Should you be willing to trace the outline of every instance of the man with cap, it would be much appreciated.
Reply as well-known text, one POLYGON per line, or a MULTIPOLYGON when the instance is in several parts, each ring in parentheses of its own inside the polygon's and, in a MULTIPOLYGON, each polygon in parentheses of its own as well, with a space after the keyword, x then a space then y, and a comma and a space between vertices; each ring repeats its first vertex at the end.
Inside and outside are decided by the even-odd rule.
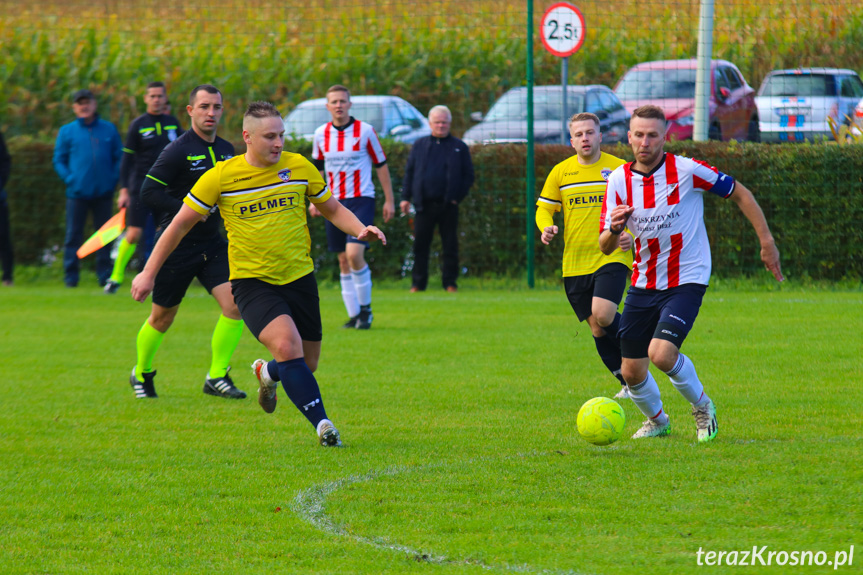
MULTIPOLYGON (((66 233, 64 245, 64 280, 67 287, 77 287, 79 280, 79 264, 76 252, 84 240, 84 228, 88 212, 92 213, 93 225, 97 230, 111 217, 113 208, 113 196, 119 176, 119 169, 122 156, 122 144, 120 134, 112 123, 100 118, 96 111, 97 105, 95 97, 90 90, 82 89, 74 93, 72 106, 76 119, 60 128, 56 141, 53 159, 55 170, 66 185, 66 233)), ((112 273, 109 245, 97 251, 96 266, 99 285, 104 286, 112 273)))

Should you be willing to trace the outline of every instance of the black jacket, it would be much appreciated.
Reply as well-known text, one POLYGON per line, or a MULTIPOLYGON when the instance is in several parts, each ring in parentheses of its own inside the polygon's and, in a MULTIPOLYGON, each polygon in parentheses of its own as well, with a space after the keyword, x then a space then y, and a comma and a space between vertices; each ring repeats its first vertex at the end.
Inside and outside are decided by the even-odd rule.
POLYGON ((402 200, 410 201, 419 212, 423 208, 423 181, 428 178, 428 174, 445 175, 441 179, 446 182, 442 197, 447 203, 452 202, 460 203, 466 196, 474 181, 474 173, 469 148, 458 138, 449 135, 444 138, 429 136, 418 139, 413 145, 408 159, 402 191, 402 200), (442 146, 442 153, 432 153, 432 146, 442 146))

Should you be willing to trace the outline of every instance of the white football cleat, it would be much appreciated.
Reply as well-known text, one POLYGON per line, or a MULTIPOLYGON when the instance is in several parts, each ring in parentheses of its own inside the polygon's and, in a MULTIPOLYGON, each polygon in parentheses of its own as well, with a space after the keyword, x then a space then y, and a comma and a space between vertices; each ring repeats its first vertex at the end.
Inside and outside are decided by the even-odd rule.
POLYGON ((669 434, 671 430, 670 418, 666 417, 664 423, 659 423, 652 419, 648 419, 643 423, 641 428, 631 437, 634 439, 663 436, 669 434))
POLYGON ((716 418, 716 411, 715 406, 712 400, 708 400, 703 406, 693 406, 692 413, 696 422, 698 442, 703 443, 711 440, 718 434, 718 424, 716 418))

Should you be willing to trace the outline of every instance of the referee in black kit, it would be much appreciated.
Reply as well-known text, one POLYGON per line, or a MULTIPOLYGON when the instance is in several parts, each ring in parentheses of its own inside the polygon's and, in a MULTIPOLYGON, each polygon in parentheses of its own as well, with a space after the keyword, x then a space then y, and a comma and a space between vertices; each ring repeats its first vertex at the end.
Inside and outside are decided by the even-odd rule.
MULTIPOLYGON (((221 313, 212 336, 212 360, 203 389, 204 393, 227 398, 244 399, 246 394, 235 387, 228 373, 231 357, 239 342, 244 326, 231 291, 226 241, 221 234, 221 217, 217 209, 194 227, 167 260, 155 280, 151 313, 137 335, 137 363, 129 380, 137 398, 156 397, 153 361, 166 332, 172 324, 188 287, 196 277, 220 305, 221 313)), ((234 147, 216 135, 218 124, 223 112, 222 95, 216 87, 204 84, 192 89, 187 111, 191 119, 191 129, 165 148, 147 175, 141 189, 142 200, 153 210, 157 220, 157 235, 166 228, 183 204, 183 199, 201 176, 218 162, 234 157, 234 147)))

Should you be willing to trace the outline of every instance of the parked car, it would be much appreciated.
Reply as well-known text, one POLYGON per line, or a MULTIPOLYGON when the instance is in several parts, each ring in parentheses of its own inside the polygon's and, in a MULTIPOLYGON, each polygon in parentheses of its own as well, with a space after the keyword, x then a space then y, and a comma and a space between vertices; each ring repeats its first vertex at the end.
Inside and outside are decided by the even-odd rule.
MULTIPOLYGON (((419 138, 432 134, 427 120, 415 107, 400 97, 384 95, 358 95, 351 97, 352 106, 350 112, 353 117, 372 125, 380 138, 391 138, 401 142, 412 143, 419 138)), ((331 116, 326 107, 326 98, 317 98, 302 102, 288 114, 284 121, 286 135, 311 141, 317 128, 331 120, 331 116)))
POLYGON ((763 81, 756 97, 761 122, 760 127, 763 141, 781 142, 786 141, 792 142, 824 138, 833 139, 833 134, 829 125, 831 117, 838 125, 850 124, 849 118, 853 117, 855 105, 863 98, 863 82, 854 70, 831 68, 800 68, 770 71, 763 81))
MULTIPOLYGON (((478 113, 471 114, 471 119, 480 123, 467 130, 462 139, 468 145, 476 143, 523 143, 527 141, 527 87, 512 88, 495 102, 485 117, 478 113)), ((600 129, 605 143, 626 141, 630 114, 610 89, 601 85, 567 86, 567 115, 584 112, 592 112, 600 118, 600 129)), ((566 133, 563 121, 562 99, 563 91, 561 86, 535 86, 534 91, 534 143, 547 144, 561 143, 561 136, 566 133)))
MULTIPOLYGON (((692 139, 694 130, 695 95, 697 64, 697 59, 655 61, 642 63, 631 68, 621 79, 615 87, 615 93, 630 112, 642 105, 652 104, 663 108, 668 122, 667 139, 692 139)), ((711 83, 709 95, 709 125, 708 138, 718 140, 759 140, 759 123, 758 111, 754 100, 755 90, 749 86, 736 66, 726 60, 711 60, 711 83)))

